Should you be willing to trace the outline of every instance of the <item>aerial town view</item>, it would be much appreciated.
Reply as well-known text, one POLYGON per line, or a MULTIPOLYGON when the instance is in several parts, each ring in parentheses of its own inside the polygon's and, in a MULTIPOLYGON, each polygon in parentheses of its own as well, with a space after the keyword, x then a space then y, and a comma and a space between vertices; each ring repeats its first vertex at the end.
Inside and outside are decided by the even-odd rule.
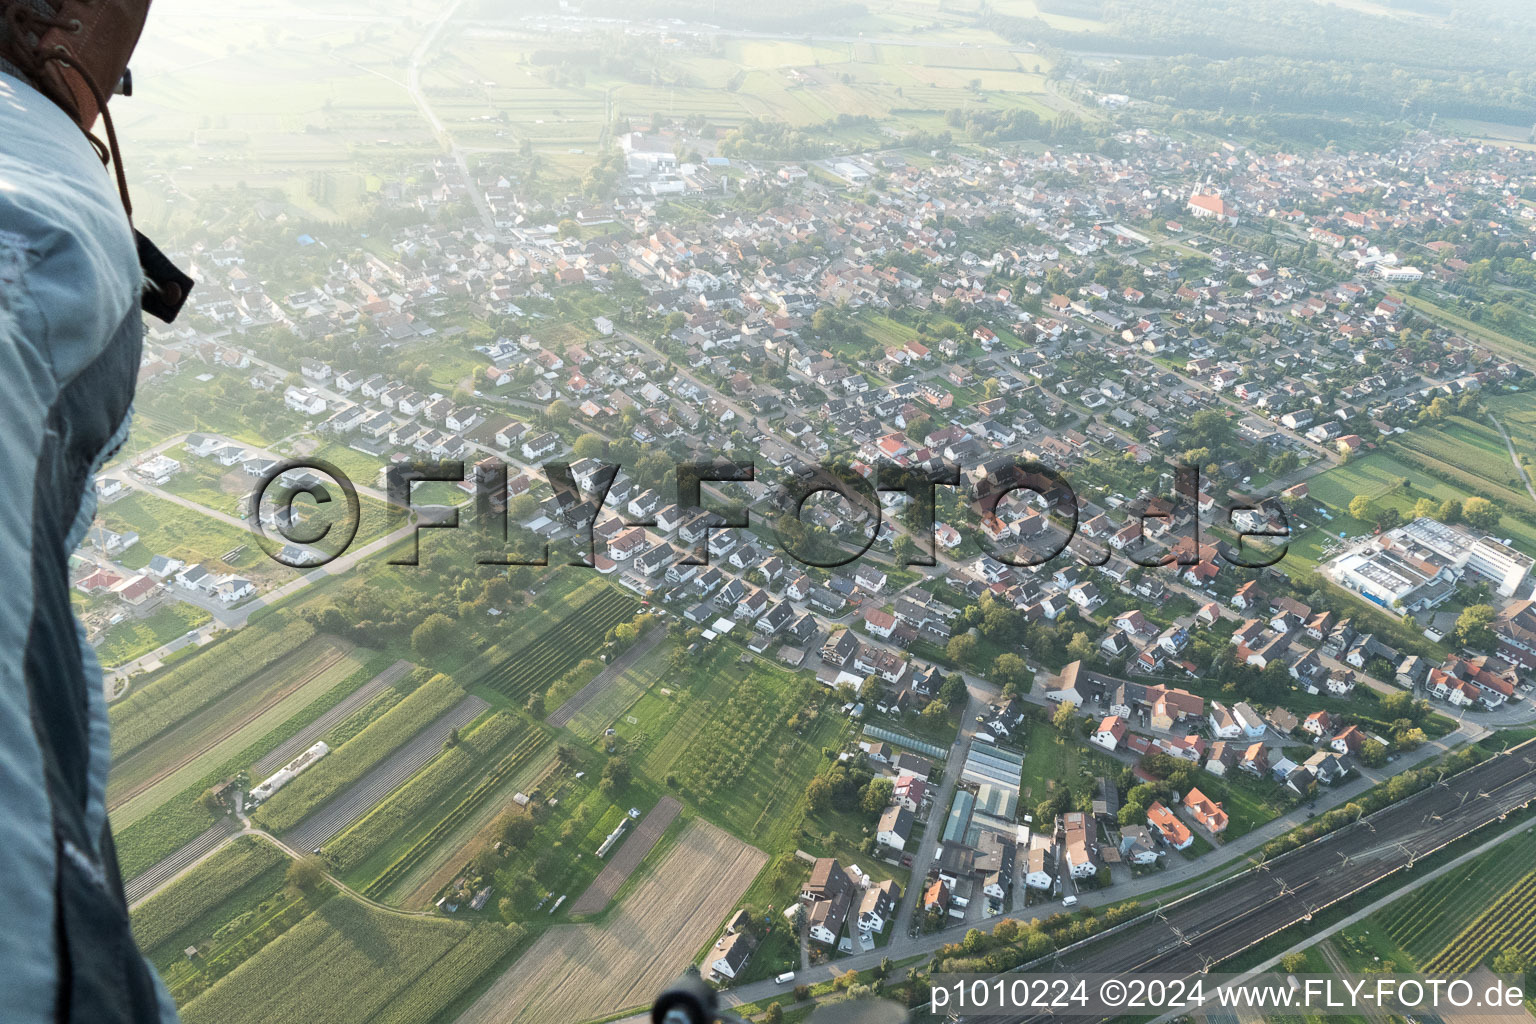
MULTIPOLYGON (((1523 0, 791 0, 767 8, 705 0, 386 0, 382 3, 156 0, 115 117, 139 225, 197 282, 179 318, 147 327, 128 441, 96 477, 97 512, 69 566, 70 599, 102 666, 112 745, 106 802, 135 937, 187 1024, 544 1024, 650 1020, 652 1001, 691 967, 735 1019, 782 1024, 880 999, 912 1021, 963 1019, 931 1004, 939 974, 1536 975, 1536 69, 1536 7, 1523 0)), ((1373 1024, 1457 1019, 1361 1008, 1337 1016, 1373 1024)), ((1308 1013, 1175 1013, 1187 1020, 1313 1020, 1308 1013)))

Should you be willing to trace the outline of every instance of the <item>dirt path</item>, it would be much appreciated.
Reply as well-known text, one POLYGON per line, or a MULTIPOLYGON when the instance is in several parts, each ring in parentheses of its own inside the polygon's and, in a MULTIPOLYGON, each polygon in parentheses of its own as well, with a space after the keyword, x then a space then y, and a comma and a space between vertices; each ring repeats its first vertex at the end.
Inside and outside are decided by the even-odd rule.
POLYGON ((571 915, 595 913, 605 908, 624 883, 654 847, 682 809, 680 802, 669 795, 661 799, 647 815, 570 909, 571 915))
POLYGON ((559 708, 546 719, 547 723, 558 728, 565 728, 575 715, 613 685, 630 667, 638 661, 666 636, 666 630, 663 626, 651 629, 579 691, 566 700, 559 708))
POLYGON ((1513 464, 1533 502, 1536 503, 1536 487, 1520 462, 1510 436, 1500 422, 1496 419, 1492 413, 1488 413, 1487 418, 1495 427, 1503 438, 1513 464))

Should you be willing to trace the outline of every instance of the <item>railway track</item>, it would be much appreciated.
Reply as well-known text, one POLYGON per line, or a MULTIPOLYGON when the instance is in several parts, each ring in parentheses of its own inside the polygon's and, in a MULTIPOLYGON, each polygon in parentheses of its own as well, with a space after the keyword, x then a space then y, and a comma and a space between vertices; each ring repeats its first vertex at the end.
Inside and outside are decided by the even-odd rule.
MULTIPOLYGON (((1023 969, 1060 973, 1148 973, 1193 975, 1210 971, 1223 961, 1426 857, 1461 837, 1536 801, 1536 741, 1530 741, 1304 846, 1203 891, 1184 898, 1116 934, 1087 940, 1023 969)), ((1045 1015, 1015 1017, 1019 1021, 1045 1021, 1045 1015)))

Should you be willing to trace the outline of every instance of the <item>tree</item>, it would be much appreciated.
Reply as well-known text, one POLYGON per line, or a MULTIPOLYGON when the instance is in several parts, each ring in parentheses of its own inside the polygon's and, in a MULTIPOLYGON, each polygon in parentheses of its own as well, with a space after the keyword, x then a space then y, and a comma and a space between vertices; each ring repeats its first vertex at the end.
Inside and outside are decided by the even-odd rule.
POLYGON ((868 814, 877 814, 883 811, 890 803, 894 788, 894 783, 890 778, 879 777, 871 780, 864 789, 861 799, 862 809, 868 814))
POLYGON ((1468 524, 1480 530, 1491 531, 1497 527, 1500 517, 1499 511, 1488 499, 1480 497, 1470 497, 1463 502, 1463 517, 1468 524))
POLYGON ((1029 679, 1028 666, 1020 656, 1006 651, 995 659, 990 674, 992 680, 1005 688, 1010 688, 1016 691, 1029 679))
POLYGON ((1422 497, 1417 500, 1413 508, 1413 514, 1414 518, 1435 518, 1438 512, 1439 506, 1432 498, 1426 497, 1422 497))
POLYGON ((1449 524, 1453 524, 1461 521, 1463 510, 1463 502, 1456 498, 1448 498, 1440 505, 1437 517, 1440 521, 1449 524))
POLYGON ((1293 952, 1282 957, 1280 963, 1282 970, 1289 974, 1302 971, 1307 963, 1307 955, 1303 952, 1293 952))
POLYGON ((453 620, 441 613, 431 613, 413 630, 411 638, 412 648, 419 657, 426 659, 445 652, 453 639, 454 627, 453 620))
POLYGON ((1083 661, 1091 659, 1095 651, 1095 646, 1089 634, 1085 631, 1077 631, 1067 645, 1067 655, 1074 660, 1083 661))
POLYGON ((1364 495, 1358 495, 1351 499, 1348 505, 1348 512, 1353 518, 1363 521, 1370 521, 1372 517, 1372 505, 1370 499, 1364 495))
POLYGON ((780 1003, 776 1001, 769 1004, 765 1012, 764 1018, 765 1024, 781 1024, 783 1017, 783 1011, 780 1003))
POLYGON ((609 759, 602 774, 600 782, 600 789, 604 795, 611 797, 628 785, 631 779, 631 771, 627 758, 620 756, 616 756, 609 759))
POLYGON ((1386 763, 1387 750, 1384 744, 1374 739, 1367 739, 1362 743, 1359 753, 1359 757, 1362 763, 1369 767, 1380 767, 1386 763))
POLYGON ((1071 728, 1077 708, 1075 704, 1069 701, 1059 705, 1052 716, 1052 724, 1057 730, 1065 732, 1071 728))
POLYGON ((324 883, 324 868, 318 858, 312 855, 307 855, 291 862, 286 871, 285 880, 287 885, 297 891, 308 894, 317 890, 324 883))
POLYGON ((1496 635, 1490 626, 1495 614, 1493 608, 1487 604, 1474 604, 1466 607, 1459 616, 1453 634, 1460 645, 1477 650, 1490 650, 1497 644, 1496 635))
POLYGON ((1518 975, 1523 978, 1532 971, 1532 960, 1517 949, 1505 949, 1494 956, 1491 965, 1494 973, 1502 975, 1518 975))
POLYGON ((975 653, 978 643, 977 636, 968 632, 951 637, 946 646, 946 653, 950 661, 959 664, 968 663, 975 653))

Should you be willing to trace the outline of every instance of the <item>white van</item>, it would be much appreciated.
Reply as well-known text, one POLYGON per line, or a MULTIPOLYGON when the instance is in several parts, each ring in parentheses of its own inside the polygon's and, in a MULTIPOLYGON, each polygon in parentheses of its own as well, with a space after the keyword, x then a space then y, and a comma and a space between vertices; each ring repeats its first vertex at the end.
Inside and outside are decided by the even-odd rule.
POLYGON ((777 984, 784 984, 794 980, 795 975, 795 971, 788 971, 778 975, 774 980, 777 984))
POLYGON ((1064 907, 1071 907, 1077 905, 1079 901, 1078 897, 1074 895, 1069 895, 1064 898, 1062 902, 1064 907))

